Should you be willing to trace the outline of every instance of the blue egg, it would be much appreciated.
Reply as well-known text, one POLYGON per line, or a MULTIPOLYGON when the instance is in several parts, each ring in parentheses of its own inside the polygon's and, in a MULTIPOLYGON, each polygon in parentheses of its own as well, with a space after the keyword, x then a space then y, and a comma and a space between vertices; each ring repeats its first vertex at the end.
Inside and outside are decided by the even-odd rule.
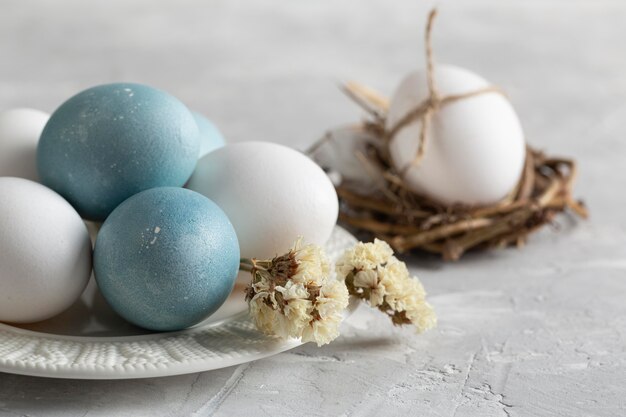
POLYGON ((51 116, 42 133, 37 150, 37 163, 41 182, 66 198, 84 218, 103 221, 114 208, 129 197, 143 190, 161 186, 183 186, 194 170, 199 153, 200 145, 198 127, 192 114, 180 101, 166 93, 144 85, 124 83, 117 83, 94 87, 79 93, 62 104, 51 116))
POLYGON ((113 309, 125 319, 138 326, 157 331, 170 331, 184 329, 201 321, 217 310, 224 302, 232 290, 239 268, 240 254, 237 236, 227 216, 215 203, 200 194, 190 190, 172 187, 159 187, 136 194, 117 207, 106 220, 98 234, 94 251, 94 274, 101 292, 113 309))
POLYGON ((198 126, 200 135, 200 148, 199 159, 213 150, 225 145, 225 141, 223 136, 216 126, 210 121, 202 115, 196 112, 192 112, 193 115, 198 126))

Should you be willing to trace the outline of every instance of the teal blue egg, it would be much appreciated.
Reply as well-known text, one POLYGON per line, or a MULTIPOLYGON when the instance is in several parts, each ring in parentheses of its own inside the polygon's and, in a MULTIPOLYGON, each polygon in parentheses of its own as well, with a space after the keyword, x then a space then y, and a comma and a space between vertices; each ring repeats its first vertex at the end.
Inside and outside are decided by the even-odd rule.
POLYGON ((196 112, 192 112, 199 129, 200 139, 200 148, 199 159, 213 150, 225 145, 225 141, 223 136, 216 126, 204 116, 196 112))
POLYGON ((199 130, 193 115, 180 101, 165 92, 141 84, 117 83, 93 87, 74 96, 61 105, 51 116, 42 133, 37 150, 37 165, 41 182, 56 191, 68 200, 84 218, 101 221, 105 219, 114 208, 129 197, 141 191, 160 186, 183 186, 194 169, 200 150, 199 130))
POLYGON ((236 234, 228 218, 216 204, 200 194, 190 190, 172 187, 161 187, 144 191, 131 197, 116 208, 105 221, 97 236, 94 252, 94 271, 96 280, 102 294, 114 310, 128 321, 143 328, 158 331, 170 331, 184 329, 201 321, 217 310, 224 302, 232 290, 239 269, 240 253, 236 234))

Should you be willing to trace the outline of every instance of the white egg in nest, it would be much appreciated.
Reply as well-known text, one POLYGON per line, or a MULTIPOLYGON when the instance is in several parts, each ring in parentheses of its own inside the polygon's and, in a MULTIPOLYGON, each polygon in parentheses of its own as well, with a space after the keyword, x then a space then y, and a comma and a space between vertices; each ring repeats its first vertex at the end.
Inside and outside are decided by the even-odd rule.
MULTIPOLYGON (((426 149, 420 162, 413 164, 417 154, 422 123, 418 118, 396 132, 389 144, 389 152, 395 169, 402 173, 406 185, 415 192, 429 197, 443 204, 484 205, 495 203, 508 195, 516 186, 520 179, 524 165, 526 148, 521 123, 512 105, 503 94, 491 91, 460 99, 443 105, 433 113, 430 124, 426 130, 426 149)), ((419 70, 408 75, 400 84, 392 98, 386 121, 386 129, 390 130, 410 112, 429 98, 426 70, 419 70)), ((433 75, 440 97, 469 93, 489 87, 490 83, 481 77, 465 69, 448 65, 436 65, 433 75)))

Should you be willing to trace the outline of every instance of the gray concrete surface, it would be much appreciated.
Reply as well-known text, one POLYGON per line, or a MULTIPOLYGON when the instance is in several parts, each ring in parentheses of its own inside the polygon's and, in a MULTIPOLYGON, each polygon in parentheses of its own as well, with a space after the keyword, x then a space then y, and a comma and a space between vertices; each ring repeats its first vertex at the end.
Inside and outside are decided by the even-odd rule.
MULTIPOLYGON (((585 197, 593 217, 578 225, 564 216, 559 231, 547 230, 533 237, 527 248, 469 256, 452 265, 429 257, 411 258, 411 269, 422 278, 440 317, 440 328, 422 336, 388 326, 386 318, 367 310, 359 310, 360 325, 345 328, 341 337, 329 347, 307 346, 265 360, 211 372, 168 378, 121 381, 91 381, 51 380, 0 374, 0 416, 236 416, 240 415, 383 416, 626 416, 626 240, 625 191, 626 125, 626 2, 603 0, 480 0, 472 1, 442 1, 434 41, 438 60, 471 68, 507 90, 522 119, 529 142, 552 153, 573 156, 581 162, 577 194, 585 197)), ((94 84, 119 80, 139 81, 168 90, 215 121, 230 141, 267 140, 304 148, 328 127, 358 119, 362 115, 335 87, 340 80, 356 79, 389 94, 404 73, 423 63, 422 34, 426 13, 432 2, 372 0, 294 2, 275 0, 245 1, 95 1, 66 0, 30 2, 11 0, 0 3, 0 109, 26 105, 50 111, 69 95, 94 84)))

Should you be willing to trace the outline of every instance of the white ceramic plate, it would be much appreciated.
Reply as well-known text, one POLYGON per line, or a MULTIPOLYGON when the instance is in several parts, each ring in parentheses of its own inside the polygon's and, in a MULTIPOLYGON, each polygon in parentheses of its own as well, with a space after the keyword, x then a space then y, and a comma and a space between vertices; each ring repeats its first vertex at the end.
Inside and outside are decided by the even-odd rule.
MULTIPOLYGON (((35 324, 17 326, 0 323, 0 371, 18 374, 60 378, 89 379, 120 379, 154 377, 200 372, 239 364, 270 356, 301 345, 299 339, 285 341, 266 336, 257 331, 248 315, 243 290, 250 277, 242 274, 227 302, 211 317, 198 325, 184 331, 165 333, 150 333, 126 322, 110 309, 98 291, 93 278, 79 301, 68 310, 55 318, 35 324)), ((356 239, 342 228, 337 227, 325 248, 331 259, 335 259, 347 248, 355 243, 356 239)))

